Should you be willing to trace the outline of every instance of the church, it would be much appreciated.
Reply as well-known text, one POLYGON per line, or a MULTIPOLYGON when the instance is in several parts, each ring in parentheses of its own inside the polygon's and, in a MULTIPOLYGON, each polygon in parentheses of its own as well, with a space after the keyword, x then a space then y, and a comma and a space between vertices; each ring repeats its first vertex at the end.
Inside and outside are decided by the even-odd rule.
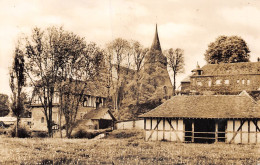
POLYGON ((151 101, 152 100, 159 101, 163 99, 168 99, 172 96, 173 92, 173 88, 172 85, 167 68, 167 58, 163 55, 159 38, 157 27, 157 25, 156 24, 155 35, 153 41, 153 42, 149 51, 144 60, 144 66, 142 71, 141 72, 141 99, 139 99, 143 102, 151 101))

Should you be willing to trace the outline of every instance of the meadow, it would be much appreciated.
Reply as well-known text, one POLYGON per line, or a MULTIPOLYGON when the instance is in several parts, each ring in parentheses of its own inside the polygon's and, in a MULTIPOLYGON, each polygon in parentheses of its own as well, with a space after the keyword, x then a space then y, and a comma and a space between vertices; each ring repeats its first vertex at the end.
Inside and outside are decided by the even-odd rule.
POLYGON ((140 133, 132 132, 113 131, 113 133, 106 138, 97 140, 92 139, 40 138, 14 138, 0 137, 0 164, 83 164, 255 164, 260 163, 260 145, 243 145, 219 143, 211 144, 202 144, 180 143, 166 142, 162 141, 158 142, 145 142, 140 133))

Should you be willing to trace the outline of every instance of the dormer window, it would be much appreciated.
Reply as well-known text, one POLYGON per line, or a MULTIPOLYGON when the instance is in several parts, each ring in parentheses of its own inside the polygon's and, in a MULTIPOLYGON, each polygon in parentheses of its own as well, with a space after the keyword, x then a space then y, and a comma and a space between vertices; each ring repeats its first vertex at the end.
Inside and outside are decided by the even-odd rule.
POLYGON ((197 80, 197 84, 198 86, 202 86, 202 82, 198 81, 197 80))
POLYGON ((223 82, 227 85, 229 85, 229 80, 226 80, 223 82))
POLYGON ((211 87, 212 83, 212 81, 210 79, 208 82, 208 86, 211 87))
POLYGON ((198 75, 202 75, 202 70, 197 70, 198 75))
POLYGON ((221 85, 221 80, 216 80, 216 85, 221 85))

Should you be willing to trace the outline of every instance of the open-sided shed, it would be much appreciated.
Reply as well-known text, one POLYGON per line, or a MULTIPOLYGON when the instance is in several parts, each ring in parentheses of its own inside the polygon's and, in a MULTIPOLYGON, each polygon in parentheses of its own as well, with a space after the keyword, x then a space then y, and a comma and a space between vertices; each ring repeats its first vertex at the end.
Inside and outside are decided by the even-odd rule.
POLYGON ((240 95, 219 95, 205 96, 201 95, 183 96, 176 96, 154 109, 138 117, 144 118, 144 125, 146 141, 151 140, 164 140, 180 142, 205 142, 210 143, 215 142, 238 143, 260 143, 260 105, 247 94, 240 95))

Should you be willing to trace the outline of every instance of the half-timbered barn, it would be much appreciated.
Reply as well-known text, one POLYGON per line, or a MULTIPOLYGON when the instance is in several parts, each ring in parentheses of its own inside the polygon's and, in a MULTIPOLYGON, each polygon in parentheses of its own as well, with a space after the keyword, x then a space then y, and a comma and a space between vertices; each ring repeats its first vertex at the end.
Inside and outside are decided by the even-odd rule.
POLYGON ((190 142, 211 143, 215 142, 238 143, 260 143, 260 107, 258 103, 246 93, 243 93, 239 95, 212 95, 208 96, 202 95, 176 96, 172 98, 156 108, 140 116, 140 117, 144 118, 145 140, 163 140, 179 142, 190 142))

